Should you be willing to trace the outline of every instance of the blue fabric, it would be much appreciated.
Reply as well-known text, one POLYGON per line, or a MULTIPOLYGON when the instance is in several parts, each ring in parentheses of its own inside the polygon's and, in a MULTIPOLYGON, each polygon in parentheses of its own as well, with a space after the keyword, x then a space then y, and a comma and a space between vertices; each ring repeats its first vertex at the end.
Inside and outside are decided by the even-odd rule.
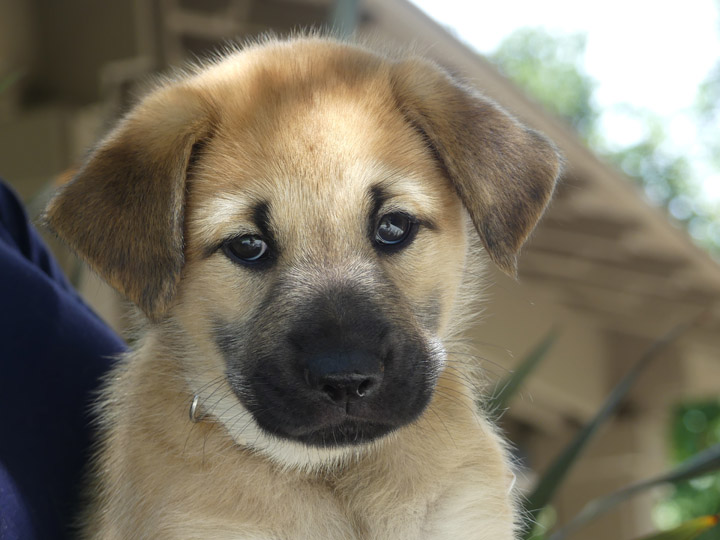
POLYGON ((37 233, 30 224, 17 196, 0 180, 0 540, 41 540, 70 538, 68 527, 72 521, 78 501, 79 488, 91 438, 88 409, 101 378, 112 364, 112 358, 126 349, 123 341, 92 312, 71 287, 37 233))

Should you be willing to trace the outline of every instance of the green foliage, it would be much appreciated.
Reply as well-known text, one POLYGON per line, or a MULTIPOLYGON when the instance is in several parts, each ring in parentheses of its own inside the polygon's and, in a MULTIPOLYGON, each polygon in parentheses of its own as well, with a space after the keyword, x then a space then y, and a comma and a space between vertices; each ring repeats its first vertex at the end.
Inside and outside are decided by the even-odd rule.
MULTIPOLYGON (((702 318, 697 317, 687 322, 676 326, 652 344, 613 389, 593 418, 582 427, 572 441, 555 459, 523 502, 523 511, 528 523, 538 523, 533 527, 527 526, 522 536, 527 540, 542 540, 555 523, 549 512, 551 501, 569 472, 602 425, 611 418, 638 378, 652 363, 657 356, 702 318)), ((576 529, 640 491, 653 487, 661 483, 678 482, 720 468, 720 444, 686 461, 674 470, 664 475, 635 484, 617 492, 589 503, 585 509, 565 527, 551 536, 551 540, 561 540, 576 529)), ((547 355, 558 334, 553 329, 519 364, 516 370, 497 386, 500 390, 485 404, 492 410, 504 409, 529 375, 533 372, 547 355)))
POLYGON ((647 131, 646 136, 640 141, 628 147, 613 151, 605 151, 604 155, 618 165, 631 178, 640 184, 653 202, 667 208, 674 219, 685 226, 698 244, 715 256, 720 257, 720 206, 711 204, 704 199, 698 183, 697 174, 689 160, 684 155, 679 155, 669 147, 666 128, 661 119, 648 111, 630 110, 629 114, 642 119, 647 131))
MULTIPOLYGON (((695 111, 695 116, 702 142, 704 157, 712 168, 711 174, 717 175, 716 181, 720 182, 720 60, 715 65, 699 88, 696 96, 695 111)), ((720 259, 720 204, 710 207, 706 204, 702 208, 701 212, 690 220, 689 224, 691 232, 701 245, 708 249, 720 259)))
POLYGON ((595 87, 594 81, 585 73, 582 65, 586 46, 586 37, 582 34, 576 34, 556 37, 541 29, 524 28, 516 31, 503 41, 491 58, 499 67, 502 72, 548 109, 563 118, 574 126, 580 134, 586 136, 594 132, 597 118, 597 113, 592 100, 595 87))
POLYGON ((720 442, 720 400, 691 403, 686 403, 677 407, 673 414, 672 431, 672 445, 673 457, 676 462, 683 461, 696 454, 700 451, 720 442))
MULTIPOLYGON (((709 529, 717 530, 715 528, 718 523, 718 515, 709 515, 694 519, 680 525, 675 529, 663 532, 642 538, 641 540, 690 540, 699 539, 700 535, 705 531, 713 532, 709 529)), ((704 534, 703 538, 707 537, 704 534)))
POLYGON ((710 72, 698 90, 695 102, 695 112, 696 118, 701 130, 700 132, 704 139, 707 146, 708 156, 713 163, 716 169, 720 169, 720 60, 710 72))
POLYGON ((611 392, 602 406, 591 420, 583 426, 572 441, 560 454, 543 474, 539 481, 527 498, 525 505, 527 513, 533 521, 540 511, 551 502, 570 470, 598 431, 615 412, 641 373, 647 368, 657 355, 661 347, 652 347, 627 373, 611 392))
MULTIPOLYGON (((679 197, 695 198, 699 195, 697 186, 691 180, 691 169, 690 165, 685 157, 675 155, 666 148, 667 135, 661 119, 649 112, 627 109, 628 114, 641 118, 646 128, 647 134, 642 140, 628 147, 617 150, 610 154, 614 162, 618 164, 626 174, 645 185, 652 198, 665 206, 669 206, 673 200, 679 197)), ((679 211, 678 215, 683 218, 684 214, 679 211)))
MULTIPOLYGON (((554 514, 550 503, 569 472, 602 425, 611 418, 636 381, 658 355, 687 331, 704 318, 702 314, 685 323, 679 324, 653 343, 612 390, 594 417, 581 428, 573 440, 555 459, 523 502, 523 512, 529 525, 523 530, 523 538, 527 540, 544 540, 555 525, 554 514)), ((633 484, 608 495, 589 502, 577 516, 550 536, 548 540, 563 540, 590 521, 605 513, 636 494, 661 484, 672 484, 682 486, 685 481, 696 482, 705 480, 702 476, 720 470, 720 444, 711 444, 715 436, 720 436, 720 402, 717 402, 718 410, 701 411, 696 407, 683 414, 683 426, 697 434, 706 432, 708 412, 718 413, 717 419, 713 415, 712 436, 704 436, 699 444, 685 437, 680 439, 686 446, 687 453, 681 453, 682 463, 674 469, 662 475, 633 484)), ((545 358, 556 337, 556 331, 552 330, 520 363, 515 371, 497 387, 501 389, 486 404, 491 410, 504 409, 524 382, 545 358)), ((694 539, 701 532, 700 521, 679 524, 677 530, 657 537, 666 540, 694 539)), ((696 516, 700 507, 693 507, 696 516)), ((713 536, 700 540, 714 540, 713 536)))
MULTIPOLYGON (((709 448, 720 444, 720 399, 702 402, 684 404, 677 407, 673 414, 671 444, 673 458, 674 462, 681 462, 709 448)), ((656 508, 655 517, 661 526, 674 526, 689 519, 716 512, 720 509, 720 471, 696 479, 681 483, 675 486, 673 494, 656 508)), ((701 540, 720 540, 720 530, 715 529, 700 536, 701 540)))
POLYGON ((700 121, 707 124, 714 123, 720 118, 720 62, 715 65, 699 88, 696 98, 696 110, 700 121))
MULTIPOLYGON (((720 443, 704 450, 688 459, 670 471, 659 476, 641 481, 589 502, 585 506, 581 512, 559 530, 550 536, 549 540, 563 540, 590 521, 609 511, 626 500, 641 492, 662 484, 680 485, 684 482, 701 480, 703 476, 720 470, 720 443)), ((683 524, 678 520, 678 526, 683 524)))
MULTIPOLYGON (((582 427, 571 442, 555 459, 550 466, 543 474, 537 484, 525 500, 524 508, 531 522, 536 519, 540 511, 550 503, 569 472, 590 442, 604 424, 612 417, 639 377, 652 363, 662 351, 695 324, 696 319, 687 323, 678 325, 653 343, 648 349, 628 371, 612 390, 599 410, 595 413, 594 417, 582 427)), ((535 531, 526 531, 524 538, 528 539, 532 537, 535 531)), ((610 500, 610 506, 614 506, 615 502, 610 500)))

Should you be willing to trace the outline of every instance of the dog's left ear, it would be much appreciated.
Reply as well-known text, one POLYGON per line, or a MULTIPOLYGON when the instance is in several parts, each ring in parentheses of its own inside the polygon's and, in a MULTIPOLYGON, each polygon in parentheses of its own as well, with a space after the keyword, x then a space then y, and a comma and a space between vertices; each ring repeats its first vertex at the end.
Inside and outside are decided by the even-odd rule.
POLYGON ((166 311, 175 292, 184 262, 183 243, 183 220, 187 172, 195 144, 209 136, 211 116, 208 105, 192 87, 168 86, 152 93, 133 109, 99 145, 73 179, 51 201, 44 215, 45 223, 111 285, 141 308, 151 320, 159 320, 166 311))
POLYGON ((455 80, 435 64, 421 59, 408 59, 393 66, 392 83, 398 105, 407 119, 427 140, 449 177, 468 212, 491 259, 506 273, 516 276, 518 252, 542 215, 551 197, 563 163, 556 149, 545 137, 521 124, 496 104, 455 80))

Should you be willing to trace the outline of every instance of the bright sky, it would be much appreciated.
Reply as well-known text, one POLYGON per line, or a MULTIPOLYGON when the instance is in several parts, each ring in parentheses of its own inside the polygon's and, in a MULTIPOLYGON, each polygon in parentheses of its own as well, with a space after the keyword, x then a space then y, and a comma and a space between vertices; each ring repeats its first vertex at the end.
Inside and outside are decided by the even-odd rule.
MULTIPOLYGON (((452 28, 461 39, 482 53, 492 52, 504 37, 523 26, 544 27, 551 31, 569 33, 581 31, 587 33, 586 71, 597 81, 596 100, 603 108, 626 103, 650 109, 666 117, 670 123, 673 143, 696 162, 703 161, 694 126, 687 113, 693 103, 697 89, 720 56, 720 20, 716 0, 607 0, 592 2, 577 0, 508 0, 490 3, 477 0, 412 0, 415 4, 441 23, 452 28)), ((631 143, 642 135, 643 127, 620 116, 609 115, 602 121, 608 139, 622 145, 631 143)), ((720 201, 720 176, 703 171, 705 193, 720 201)))

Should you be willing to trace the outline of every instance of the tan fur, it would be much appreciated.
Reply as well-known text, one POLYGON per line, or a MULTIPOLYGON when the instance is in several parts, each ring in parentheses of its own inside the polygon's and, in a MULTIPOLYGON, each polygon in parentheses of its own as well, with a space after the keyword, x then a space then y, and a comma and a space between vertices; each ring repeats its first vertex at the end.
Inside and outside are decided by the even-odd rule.
POLYGON ((515 528, 510 472, 504 447, 488 422, 476 411, 466 358, 444 352, 443 345, 460 316, 458 295, 466 273, 468 244, 466 208, 491 258, 512 274, 516 255, 550 198, 559 168, 558 156, 546 141, 429 62, 415 58, 392 61, 358 47, 313 37, 251 46, 155 90, 99 146, 71 184, 51 202, 47 222, 103 276, 141 308, 150 320, 139 346, 111 374, 98 409, 103 434, 82 531, 87 538, 218 539, 461 539, 510 540, 515 528), (374 442, 357 446, 316 449, 265 434, 231 391, 215 334, 218 321, 249 321, 272 289, 267 273, 242 270, 215 247, 232 235, 251 231, 251 207, 259 201, 271 201, 273 229, 284 252, 272 271, 290 285, 277 303, 278 321, 298 296, 333 283, 356 282, 366 289, 397 291, 396 301, 385 300, 382 308, 409 321, 438 352, 440 374, 432 401, 419 419, 374 442), (368 188, 379 183, 387 196, 380 214, 404 209, 434 224, 420 230, 411 246, 391 257, 377 257, 367 237, 368 188), (201 422, 191 423, 187 412, 194 394, 199 397, 201 422))

